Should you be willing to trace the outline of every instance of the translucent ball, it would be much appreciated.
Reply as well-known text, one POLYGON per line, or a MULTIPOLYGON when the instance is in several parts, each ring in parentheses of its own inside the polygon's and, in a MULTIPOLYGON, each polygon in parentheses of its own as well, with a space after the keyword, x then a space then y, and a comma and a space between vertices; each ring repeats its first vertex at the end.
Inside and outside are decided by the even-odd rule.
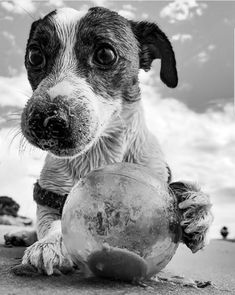
POLYGON ((168 190, 168 185, 157 178, 152 171, 143 166, 127 163, 118 163, 94 170, 78 182, 69 195, 64 206, 62 217, 62 225, 63 241, 68 252, 75 263, 83 263, 96 275, 113 279, 130 280, 137 280, 151 277, 165 267, 173 256, 179 244, 181 237, 181 230, 177 202, 175 196, 168 190))

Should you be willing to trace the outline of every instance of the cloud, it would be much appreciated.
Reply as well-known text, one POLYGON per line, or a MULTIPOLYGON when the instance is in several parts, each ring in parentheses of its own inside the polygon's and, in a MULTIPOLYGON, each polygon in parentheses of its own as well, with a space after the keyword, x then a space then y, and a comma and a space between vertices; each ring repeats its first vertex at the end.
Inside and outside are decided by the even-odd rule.
POLYGON ((199 3, 195 0, 176 0, 173 2, 171 2, 161 10, 160 15, 160 17, 164 18, 168 18, 171 23, 175 23, 177 21, 183 21, 192 19, 195 15, 201 16, 203 13, 204 9, 208 6, 204 3, 199 3))
POLYGON ((65 6, 64 0, 47 0, 49 1, 45 4, 56 7, 60 7, 65 6))
POLYGON ((9 32, 5 31, 2 31, 2 35, 8 40, 9 40, 9 41, 11 44, 11 46, 15 46, 16 44, 15 40, 15 36, 9 32))
POLYGON ((125 4, 127 5, 123 5, 121 10, 118 11, 119 14, 124 17, 128 19, 133 19, 137 16, 135 14, 136 8, 134 7, 130 4, 125 4))
POLYGON ((12 76, 16 76, 18 72, 18 69, 13 67, 10 65, 7 67, 9 75, 12 76))
POLYGON ((130 4, 124 4, 123 7, 123 9, 131 11, 136 11, 137 10, 136 7, 135 7, 130 4))
POLYGON ((213 51, 216 47, 214 44, 210 44, 207 48, 209 51, 213 51))
POLYGON ((186 41, 192 40, 192 35, 188 34, 181 34, 179 33, 172 36, 172 41, 181 41, 179 42, 184 43, 186 41))
POLYGON ((91 1, 93 5, 107 7, 109 4, 108 0, 93 0, 91 1))
POLYGON ((28 82, 25 74, 20 74, 19 76, 9 77, 4 77, 0 76, 0 87, 1 91, 0 106, 12 106, 23 107, 25 104, 28 98, 31 94, 30 86, 28 82))
POLYGON ((148 19, 149 18, 149 14, 144 12, 144 13, 141 14, 141 19, 148 19))
POLYGON ((178 89, 180 91, 182 91, 187 92, 192 90, 192 86, 194 86, 192 84, 185 82, 183 82, 179 84, 178 89))
POLYGON ((4 20, 9 21, 13 21, 15 19, 11 16, 6 16, 5 15, 4 20))
POLYGON ((196 62, 200 62, 198 63, 203 64, 207 62, 210 58, 210 52, 214 51, 216 47, 214 44, 211 44, 207 46, 206 49, 198 53, 195 58, 196 62))
POLYGON ((6 10, 12 13, 20 14, 24 14, 28 12, 28 13, 32 13, 36 11, 36 7, 35 2, 34 2, 31 0, 14 0, 10 1, 5 1, 1 2, 1 6, 6 10))
POLYGON ((203 63, 207 62, 209 60, 209 56, 207 52, 205 51, 200 51, 202 52, 198 53, 197 58, 198 62, 203 63))

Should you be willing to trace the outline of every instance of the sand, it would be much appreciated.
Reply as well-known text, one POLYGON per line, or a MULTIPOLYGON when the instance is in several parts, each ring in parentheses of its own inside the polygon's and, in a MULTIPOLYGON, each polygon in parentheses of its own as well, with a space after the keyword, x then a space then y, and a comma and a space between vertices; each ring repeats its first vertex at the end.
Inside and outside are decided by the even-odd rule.
POLYGON ((188 278, 196 280, 212 281, 212 285, 202 289, 198 289, 177 284, 174 285, 168 282, 153 282, 144 287, 142 286, 135 286, 128 284, 102 280, 98 279, 83 279, 76 274, 71 275, 55 276, 48 277, 44 276, 30 277, 20 277, 16 276, 10 271, 13 266, 19 263, 21 257, 24 251, 24 247, 12 248, 8 248, 4 247, 3 234, 14 228, 7 226, 0 226, 0 295, 7 295, 20 294, 24 295, 31 294, 67 294, 85 295, 105 294, 109 295, 116 294, 124 295, 145 294, 157 294, 161 295, 176 294, 184 295, 199 294, 235 294, 235 243, 218 240, 212 240, 209 246, 205 250, 193 255, 185 246, 180 246, 172 260, 165 270, 178 275, 184 275, 188 278))

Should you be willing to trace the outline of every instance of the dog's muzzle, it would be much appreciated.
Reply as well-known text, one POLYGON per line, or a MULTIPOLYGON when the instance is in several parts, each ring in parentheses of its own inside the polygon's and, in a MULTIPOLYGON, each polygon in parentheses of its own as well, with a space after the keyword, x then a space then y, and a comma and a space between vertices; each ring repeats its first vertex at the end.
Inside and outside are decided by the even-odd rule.
POLYGON ((59 96, 54 98, 52 102, 48 96, 44 95, 42 96, 33 96, 28 102, 22 114, 21 127, 24 135, 30 143, 44 150, 48 150, 58 156, 72 156, 82 150, 92 139, 94 134, 94 130, 91 118, 92 117, 88 107, 86 107, 83 103, 79 103, 72 99, 68 99, 67 97, 59 96))
POLYGON ((30 130, 29 132, 32 138, 41 140, 43 139, 46 141, 50 140, 54 142, 55 143, 60 139, 66 139, 67 136, 68 138, 70 134, 69 123, 69 119, 66 110, 60 109, 62 110, 57 110, 38 113, 37 111, 33 112, 29 119, 30 130))

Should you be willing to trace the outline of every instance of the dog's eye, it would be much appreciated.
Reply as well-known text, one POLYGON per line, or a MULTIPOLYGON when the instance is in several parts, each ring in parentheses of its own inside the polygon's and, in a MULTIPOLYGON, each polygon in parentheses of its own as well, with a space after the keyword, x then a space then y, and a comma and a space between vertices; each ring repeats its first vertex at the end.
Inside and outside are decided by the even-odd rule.
POLYGON ((99 65, 104 66, 110 66, 114 64, 117 58, 115 51, 109 46, 105 45, 100 47, 95 51, 94 58, 94 62, 99 65))
POLYGON ((32 48, 29 52, 29 58, 28 56, 30 64, 35 67, 43 67, 45 64, 45 58, 40 49, 34 48, 32 48))

